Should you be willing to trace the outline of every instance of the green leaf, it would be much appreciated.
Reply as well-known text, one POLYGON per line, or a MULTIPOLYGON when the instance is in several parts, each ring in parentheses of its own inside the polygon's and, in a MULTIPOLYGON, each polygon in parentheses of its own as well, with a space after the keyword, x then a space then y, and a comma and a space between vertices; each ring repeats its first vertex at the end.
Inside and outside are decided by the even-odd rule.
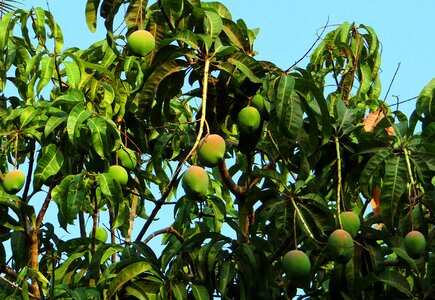
POLYGON ((369 159, 361 173, 359 180, 360 185, 362 188, 365 194, 368 195, 369 193, 369 184, 371 179, 379 170, 384 164, 384 162, 391 154, 392 153, 388 150, 384 149, 380 149, 380 150, 376 152, 376 154, 369 159))
POLYGON ((153 73, 149 77, 146 81, 143 88, 141 92, 140 98, 142 103, 140 104, 145 106, 146 111, 150 112, 152 103, 158 88, 161 82, 168 76, 172 74, 180 71, 187 66, 186 62, 178 60, 170 60, 165 62, 155 69, 153 73))
POLYGON ((338 130, 343 134, 349 134, 355 127, 354 122, 356 118, 358 111, 357 109, 351 109, 347 107, 341 99, 338 99, 336 109, 337 107, 337 112, 338 130))
POLYGON ((57 281, 62 282, 64 277, 67 275, 68 271, 72 268, 74 268, 74 263, 78 260, 85 256, 88 251, 89 253, 89 249, 84 251, 77 252, 70 254, 69 254, 68 258, 60 264, 58 268, 56 269, 54 274, 57 281))
POLYGON ((44 87, 50 82, 53 76, 53 74, 55 70, 55 60, 54 56, 47 56, 41 59, 40 79, 37 85, 36 91, 38 95, 44 87))
POLYGON ((18 271, 22 268, 27 265, 28 258, 29 256, 29 252, 26 245, 26 239, 25 235, 23 231, 13 231, 11 237, 11 244, 12 256, 14 260, 14 268, 17 272, 18 271))
POLYGON ((54 144, 50 144, 43 148, 41 152, 43 152, 38 160, 36 169, 34 175, 34 184, 35 190, 42 186, 43 183, 49 178, 59 172, 64 162, 64 158, 63 154, 59 148, 54 144))
POLYGON ((148 262, 144 261, 139 261, 128 265, 121 269, 111 281, 108 289, 106 297, 109 299, 113 297, 127 282, 134 280, 135 277, 152 270, 152 266, 148 262))
POLYGON ((228 62, 235 66, 246 76, 254 83, 259 83, 263 81, 259 78, 264 75, 264 71, 260 63, 249 55, 242 53, 238 52, 228 58, 228 62))
POLYGON ((171 25, 171 26, 176 27, 176 24, 181 15, 182 15, 184 6, 184 1, 182 0, 164 0, 166 1, 162 1, 163 5, 163 8, 166 14, 171 25))
POLYGON ((10 33, 11 24, 10 22, 14 14, 14 12, 10 12, 4 15, 3 15, 1 19, 0 20, 0 54, 3 54, 4 50, 5 49, 8 42, 9 33, 10 33))
POLYGON ((96 299, 100 299, 100 294, 99 290, 95 287, 78 287, 71 291, 70 291, 72 299, 77 300, 83 300, 96 299))
POLYGON ((32 106, 26 106, 21 112, 20 117, 20 121, 21 125, 20 128, 22 129, 28 125, 35 117, 38 113, 38 111, 32 106))
POLYGON ((224 260, 221 264, 219 270, 219 291, 223 297, 224 296, 225 296, 228 290, 228 286, 230 285, 234 278, 235 274, 235 264, 233 261, 229 260, 224 260))
POLYGON ((50 116, 45 125, 44 132, 44 134, 47 138, 50 133, 63 123, 67 121, 67 116, 65 113, 65 116, 55 116, 57 115, 50 116))
POLYGON ((77 88, 79 84, 81 79, 80 74, 80 70, 78 66, 75 62, 65 61, 64 63, 66 75, 67 75, 67 82, 70 88, 77 88))
POLYGON ((396 289, 409 297, 413 296, 412 295, 408 281, 401 275, 398 272, 394 271, 386 270, 380 274, 376 275, 377 279, 385 284, 395 288, 396 289))
POLYGON ((60 224, 66 231, 67 227, 67 223, 73 225, 78 216, 79 212, 84 205, 87 195, 88 189, 85 189, 81 186, 75 180, 74 183, 69 186, 69 190, 66 199, 61 200, 63 205, 59 208, 58 219, 60 224))
POLYGON ((71 111, 68 117, 67 124, 67 128, 68 136, 70 140, 73 144, 75 144, 75 140, 80 137, 80 127, 84 121, 88 119, 91 114, 92 113, 86 110, 83 103, 78 103, 71 111))
POLYGON ((387 228, 395 228, 397 215, 398 211, 397 210, 399 206, 401 196, 402 196, 406 189, 407 183, 407 168, 405 158, 400 156, 390 158, 386 161, 385 170, 384 182, 381 191, 380 203, 382 215, 383 220, 387 228))
POLYGON ((204 18, 204 27, 206 35, 210 36, 211 40, 213 41, 218 37, 221 32, 223 28, 223 22, 221 17, 217 13, 210 11, 205 11, 204 18))
MULTIPOLYGON (((142 9, 142 13, 145 13, 147 7, 148 1, 146 0, 130 0, 129 3, 127 10, 125 14, 125 18, 124 19, 128 29, 141 26, 138 23, 139 16, 142 9), (142 7, 139 6, 142 5, 142 7)), ((139 28, 137 29, 141 29, 143 28, 139 28)))
POLYGON ((103 98, 101 102, 99 104, 100 114, 101 114, 108 117, 112 117, 113 112, 112 105, 115 99, 115 91, 113 86, 106 83, 101 83, 101 85, 103 89, 103 98))
POLYGON ((435 90, 435 78, 434 78, 430 80, 430 81, 423 89, 418 97, 416 107, 416 111, 419 116, 423 116, 424 115, 428 117, 432 120, 434 120, 435 118, 435 104, 434 100, 435 90))
POLYGON ((411 258, 404 249, 396 247, 392 247, 391 249, 397 256, 406 261, 406 262, 411 268, 413 272, 417 273, 419 272, 418 267, 414 259, 411 258))
POLYGON ((34 11, 34 16, 33 18, 35 27, 35 32, 38 38, 38 40, 41 45, 45 45, 46 41, 45 22, 45 14, 44 10, 40 7, 36 7, 32 10, 34 11))
POLYGON ((81 103, 84 103, 85 99, 83 92, 79 90, 73 88, 69 89, 68 89, 66 93, 61 95, 54 99, 54 100, 51 104, 51 106, 57 106, 65 104, 70 106, 74 106, 81 103))
POLYGON ((202 285, 192 284, 190 284, 190 286, 192 290, 193 295, 196 300, 206 300, 210 299, 210 296, 208 291, 206 287, 202 285))
POLYGON ((108 152, 107 139, 106 134, 107 126, 106 122, 103 118, 96 116, 98 117, 92 117, 87 120, 87 124, 91 132, 91 141, 92 145, 97 153, 103 160, 110 155, 106 152, 108 152))
POLYGON ((223 18, 230 19, 231 21, 232 17, 231 13, 225 5, 217 1, 212 1, 210 2, 203 2, 201 3, 201 7, 206 9, 207 10, 212 10, 217 13, 223 18))
POLYGON ((61 53, 64 43, 63 34, 59 26, 56 22, 52 14, 48 11, 46 11, 46 22, 50 28, 51 30, 51 35, 50 37, 54 38, 55 44, 55 52, 57 53, 61 53))
POLYGON ((243 33, 239 28, 236 23, 231 20, 227 19, 223 19, 223 30, 231 42, 244 52, 247 47, 246 43, 246 39, 243 34, 243 33))
POLYGON ((171 283, 172 291, 171 289, 173 296, 174 294, 175 299, 179 300, 183 300, 188 298, 187 295, 187 291, 186 286, 184 283, 180 282, 174 282, 176 283, 171 283))
POLYGON ((302 129, 303 115, 299 94, 294 89, 295 81, 292 75, 282 75, 279 80, 275 96, 272 107, 272 109, 275 113, 279 128, 283 129, 286 136, 291 138, 296 139, 302 129))
POLYGON ((177 40, 182 42, 188 45, 194 49, 197 50, 201 49, 200 48, 198 44, 198 38, 195 33, 192 32, 188 30, 180 30, 175 33, 172 38, 169 39, 169 41, 172 40, 177 40))
POLYGON ((88 0, 86 4, 85 13, 86 22, 88 27, 91 32, 95 32, 96 31, 97 21, 97 15, 98 9, 100 2, 100 0, 88 0))

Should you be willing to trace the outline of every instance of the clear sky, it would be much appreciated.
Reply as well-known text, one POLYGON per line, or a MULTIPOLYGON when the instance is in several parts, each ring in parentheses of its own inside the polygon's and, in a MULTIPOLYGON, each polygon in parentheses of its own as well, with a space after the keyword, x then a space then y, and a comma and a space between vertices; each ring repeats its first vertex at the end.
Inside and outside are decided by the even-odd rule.
MULTIPOLYGON (((386 102, 395 103, 396 99, 392 96, 398 96, 401 101, 417 96, 421 90, 435 75, 435 19, 433 15, 435 4, 433 0, 408 1, 398 0, 393 1, 385 0, 305 0, 301 1, 291 0, 221 0, 232 11, 233 19, 244 19, 249 28, 261 28, 254 48, 259 52, 259 59, 271 61, 283 68, 289 67, 305 53, 316 39, 316 35, 329 19, 329 24, 339 24, 346 21, 371 26, 377 33, 382 45, 382 70, 381 77, 384 89, 384 96, 399 63, 401 65, 386 102)), ((84 13, 86 0, 63 1, 59 0, 48 0, 50 9, 62 29, 67 47, 77 46, 84 49, 94 42, 103 39, 105 35, 103 22, 99 21, 97 33, 91 33, 86 26, 84 13)), ((415 100, 402 105, 400 109, 408 115, 415 108, 415 100)), ((47 0, 25 0, 27 4, 47 8, 47 0)), ((55 219, 56 212, 55 207, 49 209, 55 219)), ((308 60, 304 60, 298 66, 305 67, 308 60)))
MULTIPOLYGON (((386 102, 395 103, 397 95, 401 101, 417 96, 421 90, 435 75, 435 56, 432 51, 435 47, 435 19, 433 15, 435 4, 434 0, 423 0, 411 1, 397 0, 393 1, 383 0, 305 0, 301 1, 289 0, 221 0, 232 12, 233 19, 243 18, 250 28, 261 28, 255 46, 260 59, 271 61, 283 68, 290 66, 304 54, 316 39, 316 33, 329 20, 329 24, 339 24, 346 21, 370 26, 375 29, 382 44, 382 70, 381 77, 385 94, 399 63, 401 65, 386 102)), ((104 25, 99 21, 97 33, 91 33, 86 26, 84 16, 86 0, 63 1, 59 0, 48 0, 49 7, 63 31, 67 46, 87 47, 93 42, 104 38, 104 25)), ((47 8, 47 0, 23 0, 31 5, 47 8)), ((416 103, 412 101, 399 108, 406 113, 412 112, 416 103)), ((302 67, 306 66, 307 59, 298 65, 302 67)))

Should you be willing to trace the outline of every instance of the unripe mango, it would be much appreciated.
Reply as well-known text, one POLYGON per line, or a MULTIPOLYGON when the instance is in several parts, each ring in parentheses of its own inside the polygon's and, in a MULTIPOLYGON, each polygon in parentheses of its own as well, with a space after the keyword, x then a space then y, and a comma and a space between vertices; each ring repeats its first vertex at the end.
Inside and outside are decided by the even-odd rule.
POLYGON ((353 240, 350 234, 346 231, 342 229, 337 229, 329 236, 327 244, 330 253, 333 260, 340 263, 347 263, 352 257, 354 249, 354 245, 353 240))
POLYGON ((138 30, 133 32, 129 35, 127 39, 127 43, 131 51, 135 54, 141 56, 145 56, 153 50, 155 46, 155 39, 153 35, 149 32, 145 30, 138 30))
POLYGON ((259 112, 256 108, 252 106, 247 106, 249 107, 244 107, 239 113, 237 118, 237 122, 238 128, 241 134, 251 134, 255 132, 256 132, 260 125, 261 121, 261 116, 259 112))
POLYGON ((123 148, 118 151, 118 159, 121 165, 125 168, 129 170, 133 169, 135 168, 137 163, 136 156, 134 151, 128 148, 123 148))
POLYGON ((25 174, 21 171, 17 169, 14 169, 6 174, 2 183, 5 191, 10 194, 15 194, 21 190, 24 185, 25 181, 25 174))
POLYGON ((355 237, 359 230, 361 224, 358 215, 351 211, 345 211, 347 212, 342 212, 340 215, 341 223, 344 230, 348 232, 351 236, 353 238, 355 237))
POLYGON ((291 250, 284 255, 283 262, 283 268, 285 272, 290 279, 296 280, 300 280, 309 277, 311 272, 311 264, 309 259, 307 255, 303 251, 299 250, 291 250))
POLYGON ((204 168, 197 166, 190 166, 185 172, 182 177, 182 186, 187 196, 193 199, 198 200, 202 200, 206 196, 208 191, 209 179, 207 174, 204 168))
POLYGON ((405 250, 410 257, 415 259, 420 257, 424 252, 425 251, 426 243, 424 235, 420 232, 415 230, 408 232, 404 239, 405 250))
POLYGON ((202 138, 198 146, 197 154, 199 159, 201 163, 208 167, 214 167, 218 165, 218 164, 224 157, 226 149, 226 144, 224 139, 220 135, 216 134, 211 134, 202 138))
POLYGON ((100 227, 96 227, 95 235, 95 239, 104 243, 106 242, 108 238, 108 234, 106 230, 104 228, 100 227))
POLYGON ((113 165, 109 167, 109 173, 112 177, 115 180, 121 185, 123 186, 127 184, 128 180, 128 174, 124 167, 123 167, 119 165, 113 165))

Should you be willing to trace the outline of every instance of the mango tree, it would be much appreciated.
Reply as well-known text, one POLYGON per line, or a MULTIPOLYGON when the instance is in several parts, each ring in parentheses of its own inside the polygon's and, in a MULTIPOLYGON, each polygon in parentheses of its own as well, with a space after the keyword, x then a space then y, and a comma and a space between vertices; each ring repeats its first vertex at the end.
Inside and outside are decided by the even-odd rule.
POLYGON ((372 27, 344 22, 325 34, 310 55, 309 65, 285 68, 257 59, 254 42, 259 30, 250 28, 243 20, 236 20, 222 3, 193 0, 125 1, 87 0, 84 19, 92 32, 103 23, 108 35, 85 49, 64 47, 64 36, 49 9, 13 10, 1 16, 0 28, 0 129, 1 135, 0 240, 0 292, 5 299, 292 299, 297 293, 300 298, 321 299, 430 298, 435 288, 434 226, 435 222, 435 160, 433 106, 435 80, 429 82, 417 98, 415 110, 406 114, 382 101, 380 71, 381 62, 380 43, 372 27), (7 175, 20 170, 26 177, 10 181, 7 175), (151 248, 148 242, 161 237, 162 248, 151 248), (48 208, 57 211, 57 220, 47 214, 48 208), (163 224, 156 231, 152 224, 163 224))

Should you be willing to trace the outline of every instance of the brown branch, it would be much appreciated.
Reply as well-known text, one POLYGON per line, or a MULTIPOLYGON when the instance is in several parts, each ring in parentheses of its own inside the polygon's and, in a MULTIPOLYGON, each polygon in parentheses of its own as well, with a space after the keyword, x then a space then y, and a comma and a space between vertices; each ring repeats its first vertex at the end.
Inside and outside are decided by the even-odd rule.
POLYGON ((50 187, 46 197, 40 210, 37 217, 35 226, 34 231, 37 235, 39 231, 39 230, 42 225, 43 220, 46 213, 49 205, 51 201, 51 193, 52 189, 57 185, 53 182, 50 187))
POLYGON ((78 217, 79 219, 80 235, 82 238, 86 237, 86 231, 85 224, 84 213, 83 211, 79 211, 78 217))
MULTIPOLYGON (((22 291, 22 287, 21 287, 13 282, 2 276, 0 276, 0 279, 4 281, 8 284, 14 288, 19 290, 22 291)), ((39 299, 41 298, 37 296, 30 292, 27 292, 27 293, 30 298, 39 299)))
POLYGON ((144 240, 144 244, 146 244, 152 239, 157 236, 161 234, 170 233, 174 235, 182 244, 184 241, 181 234, 175 229, 171 226, 168 227, 160 230, 158 230, 151 234, 144 240))
MULTIPOLYGON (((136 216, 136 211, 138 199, 137 188, 135 187, 134 191, 132 194, 132 198, 130 210, 129 219, 129 225, 126 238, 125 237, 125 242, 128 244, 132 243, 131 242, 131 237, 133 229, 134 221, 134 220, 136 216)), ((139 182, 139 181, 137 177, 134 179, 138 184, 139 182)))
POLYGON ((221 160, 218 165, 218 169, 223 180, 223 182, 228 188, 236 197, 245 196, 246 192, 246 188, 240 186, 235 183, 230 175, 226 166, 225 160, 221 160))

